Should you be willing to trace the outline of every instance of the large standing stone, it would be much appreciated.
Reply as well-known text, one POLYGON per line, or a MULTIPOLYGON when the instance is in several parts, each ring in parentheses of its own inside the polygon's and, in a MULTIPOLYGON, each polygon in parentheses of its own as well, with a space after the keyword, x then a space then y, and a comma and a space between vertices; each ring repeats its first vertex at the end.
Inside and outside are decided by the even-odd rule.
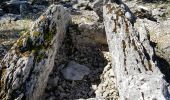
POLYGON ((36 100, 40 99, 39 97, 41 96, 46 86, 49 74, 53 68, 54 64, 54 59, 64 37, 65 36, 66 28, 70 20, 70 16, 69 15, 64 9, 62 6, 53 5, 48 8, 48 10, 33 24, 31 29, 18 39, 11 49, 5 56, 2 61, 0 67, 0 99, 3 100, 9 100, 13 99, 20 100, 36 100))
MULTIPOLYGON (((112 55, 112 59, 113 69, 115 73, 116 76, 118 89, 120 97, 120 100, 169 100, 170 98, 169 97, 168 84, 165 80, 163 75, 155 64, 154 61, 154 54, 153 49, 150 44, 147 31, 144 25, 145 24, 140 24, 140 28, 138 29, 134 29, 136 28, 132 25, 136 25, 130 21, 131 19, 130 14, 132 15, 129 10, 130 9, 125 9, 125 5, 120 2, 118 4, 114 2, 106 4, 103 8, 103 12, 105 28, 110 51, 112 55), (128 17, 127 15, 128 12, 128 17)), ((116 0, 119 1, 121 0, 116 0)))

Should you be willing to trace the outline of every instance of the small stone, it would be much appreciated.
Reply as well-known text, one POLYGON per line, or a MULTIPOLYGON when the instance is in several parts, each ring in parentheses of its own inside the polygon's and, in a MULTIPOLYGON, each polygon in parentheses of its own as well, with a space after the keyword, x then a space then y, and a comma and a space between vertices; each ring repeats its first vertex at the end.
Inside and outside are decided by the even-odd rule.
POLYGON ((95 90, 97 89, 97 85, 92 85, 92 89, 95 90))
POLYGON ((125 15, 126 18, 130 20, 131 20, 132 16, 130 12, 126 12, 125 15))
POLYGON ((66 68, 65 68, 61 71, 65 79, 70 80, 81 80, 85 77, 84 76, 89 74, 90 73, 90 69, 87 67, 83 65, 81 65, 73 61, 72 61, 70 62, 69 62, 66 68))

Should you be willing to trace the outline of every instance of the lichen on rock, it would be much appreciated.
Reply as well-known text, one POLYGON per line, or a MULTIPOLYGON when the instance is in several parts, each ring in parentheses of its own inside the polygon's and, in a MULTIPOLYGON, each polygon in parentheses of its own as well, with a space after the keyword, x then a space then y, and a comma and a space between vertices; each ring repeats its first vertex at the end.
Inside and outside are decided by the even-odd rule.
POLYGON ((54 64, 54 60, 56 53, 62 42, 65 35, 66 29, 70 20, 70 16, 68 13, 62 6, 58 5, 51 5, 43 15, 34 23, 29 31, 24 33, 17 41, 13 46, 9 52, 5 56, 1 63, 0 74, 0 99, 4 100, 13 99, 17 99, 32 100, 36 100, 41 96, 43 92, 47 82, 48 76, 52 69, 54 64), (63 16, 61 18, 57 19, 55 18, 59 16, 63 16))
POLYGON ((126 9, 120 5, 123 5, 120 3, 111 2, 113 3, 106 4, 103 8, 104 21, 105 27, 108 43, 109 49, 112 56, 112 62, 113 66, 112 66, 116 77, 117 85, 120 97, 120 100, 134 100, 138 99, 143 100, 156 99, 165 100, 169 100, 169 97, 168 84, 164 78, 164 76, 156 65, 154 57, 154 51, 151 45, 150 46, 150 41, 148 36, 148 32, 145 26, 142 22, 142 20, 140 20, 142 24, 141 23, 139 28, 135 28, 135 21, 131 21, 127 16, 126 18, 126 12, 130 13, 129 9, 126 9), (110 9, 115 7, 115 10, 110 9))

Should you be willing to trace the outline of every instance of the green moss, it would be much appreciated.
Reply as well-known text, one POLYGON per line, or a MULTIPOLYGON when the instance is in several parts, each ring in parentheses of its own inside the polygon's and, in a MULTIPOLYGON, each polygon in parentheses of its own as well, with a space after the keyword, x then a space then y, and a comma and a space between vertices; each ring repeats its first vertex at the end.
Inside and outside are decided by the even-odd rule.
POLYGON ((48 33, 44 35, 44 39, 46 42, 50 42, 54 35, 54 32, 48 32, 48 33))
POLYGON ((32 34, 36 37, 38 37, 40 34, 40 32, 36 31, 32 34))
POLYGON ((23 31, 18 32, 19 37, 23 36, 24 34, 25 33, 30 32, 26 29, 21 30, 23 31))
POLYGON ((48 48, 50 45, 50 43, 56 32, 56 30, 51 30, 53 31, 47 31, 46 35, 45 33, 44 36, 44 40, 45 42, 40 44, 36 44, 38 43, 36 42, 40 40, 38 39, 41 33, 37 31, 33 32, 33 34, 37 39, 32 40, 30 36, 29 32, 21 36, 19 40, 18 39, 17 44, 18 48, 17 48, 19 52, 20 53, 24 56, 28 56, 28 58, 31 53, 33 54, 35 58, 34 57, 34 61, 38 63, 43 59, 47 57, 45 53, 45 52, 48 48), (23 47, 23 39, 26 38, 26 46, 23 47))
POLYGON ((46 49, 44 45, 39 45, 41 46, 32 47, 31 50, 31 54, 32 52, 35 58, 34 57, 34 61, 39 63, 40 61, 46 57, 45 50, 46 52, 46 49))
POLYGON ((45 53, 40 53, 35 57, 35 61, 39 63, 41 60, 45 58, 45 53))
POLYGON ((23 46, 23 42, 22 38, 20 38, 17 43, 18 48, 19 47, 22 47, 23 46))

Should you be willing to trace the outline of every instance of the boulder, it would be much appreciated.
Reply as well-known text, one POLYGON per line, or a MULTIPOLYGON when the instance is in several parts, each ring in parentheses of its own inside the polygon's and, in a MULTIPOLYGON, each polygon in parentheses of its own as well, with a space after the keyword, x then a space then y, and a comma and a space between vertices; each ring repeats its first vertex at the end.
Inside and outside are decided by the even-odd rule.
POLYGON ((47 83, 49 74, 52 70, 54 65, 54 61, 56 54, 60 47, 65 35, 67 26, 70 21, 70 17, 69 13, 65 10, 63 6, 57 5, 51 5, 44 14, 42 14, 38 20, 36 20, 29 31, 24 33, 17 41, 12 47, 10 51, 6 54, 2 61, 0 65, 0 99, 3 100, 9 100, 13 99, 18 100, 24 99, 22 100, 36 100, 40 99, 40 98, 43 93, 47 83))
POLYGON ((8 2, 4 2, 2 6, 2 10, 6 13, 17 14, 22 14, 23 15, 28 13, 32 11, 32 9, 30 3, 29 3, 26 1, 14 0, 12 0, 8 2))
POLYGON ((151 45, 150 46, 150 41, 148 36, 148 32, 144 24, 141 19, 140 21, 141 21, 140 27, 136 28, 135 23, 135 21, 130 21, 130 19, 126 17, 126 13, 128 12, 132 15, 129 10, 130 9, 126 9, 121 5, 126 5, 122 3, 110 2, 112 3, 107 3, 103 8, 103 12, 104 22, 109 48, 109 50, 112 56, 112 65, 115 75, 120 98, 120 100, 137 100, 135 99, 144 100, 156 100, 154 99, 163 100, 169 100, 170 98, 168 87, 169 83, 165 80, 164 76, 161 72, 159 68, 156 64, 154 57, 154 51, 151 45))

